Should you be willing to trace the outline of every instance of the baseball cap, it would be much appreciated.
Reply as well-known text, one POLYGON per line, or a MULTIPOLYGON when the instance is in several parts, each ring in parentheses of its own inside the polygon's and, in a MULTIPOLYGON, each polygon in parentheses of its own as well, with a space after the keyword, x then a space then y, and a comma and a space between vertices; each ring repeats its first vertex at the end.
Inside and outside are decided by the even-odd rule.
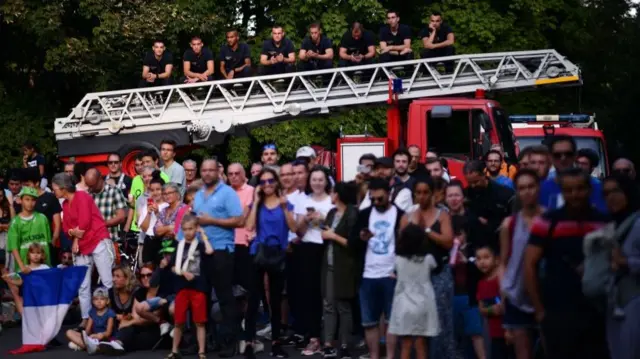
POLYGON ((24 196, 30 196, 37 199, 38 197, 38 195, 37 190, 31 187, 24 187, 24 185, 18 195, 19 198, 22 198, 24 196))
POLYGON ((316 157, 316 153, 314 149, 309 146, 304 146, 300 148, 299 148, 296 153, 296 158, 305 157, 310 158, 314 158, 316 157))
POLYGON ((394 166, 392 158, 388 157, 381 157, 377 158, 374 164, 374 168, 382 167, 385 168, 393 168, 394 166))
POLYGON ((93 295, 94 298, 98 297, 101 298, 109 298, 108 289, 104 287, 99 287, 94 290, 93 295))

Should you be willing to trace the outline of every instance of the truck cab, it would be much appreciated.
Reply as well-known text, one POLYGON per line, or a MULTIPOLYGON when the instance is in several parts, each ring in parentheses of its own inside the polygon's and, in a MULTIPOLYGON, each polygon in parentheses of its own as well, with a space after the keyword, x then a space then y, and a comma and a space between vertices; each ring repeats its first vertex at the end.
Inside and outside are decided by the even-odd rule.
POLYGON ((593 150, 597 153, 600 159, 598 166, 595 169, 593 175, 599 178, 603 178, 608 175, 609 162, 605 138, 603 132, 599 129, 594 116, 586 114, 569 114, 565 115, 514 115, 509 117, 517 142, 517 152, 525 148, 543 143, 546 138, 555 135, 567 135, 573 137, 576 142, 578 150, 586 148, 593 150))

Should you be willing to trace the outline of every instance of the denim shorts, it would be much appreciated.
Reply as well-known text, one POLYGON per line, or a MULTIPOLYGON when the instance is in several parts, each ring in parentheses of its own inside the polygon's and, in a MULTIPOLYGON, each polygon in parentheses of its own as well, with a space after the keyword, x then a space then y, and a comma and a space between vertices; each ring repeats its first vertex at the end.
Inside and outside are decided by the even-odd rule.
POLYGON ((150 309, 148 309, 152 312, 155 311, 161 307, 160 303, 163 298, 159 297, 152 297, 154 298, 147 299, 145 302, 149 305, 150 309))
POLYGON ((359 292, 362 326, 368 328, 375 326, 379 323, 382 313, 387 321, 390 319, 396 281, 395 279, 387 277, 388 278, 363 278, 359 292))
POLYGON ((454 326, 455 332, 459 335, 463 333, 466 336, 476 336, 483 335, 484 331, 483 320, 480 314, 478 306, 472 306, 469 304, 470 300, 468 295, 455 295, 453 304, 454 320, 454 326))
POLYGON ((524 329, 537 328, 538 326, 537 322, 536 322, 534 313, 529 313, 525 312, 511 304, 508 300, 504 300, 504 306, 503 327, 506 329, 524 329))

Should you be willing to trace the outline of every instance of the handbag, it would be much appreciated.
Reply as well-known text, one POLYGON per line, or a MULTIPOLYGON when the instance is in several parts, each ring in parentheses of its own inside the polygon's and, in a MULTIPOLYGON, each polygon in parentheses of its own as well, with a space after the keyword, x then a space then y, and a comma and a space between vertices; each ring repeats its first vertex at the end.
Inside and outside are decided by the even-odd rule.
POLYGON ((254 257, 254 264, 259 267, 266 270, 280 271, 284 271, 286 252, 283 250, 277 237, 267 237, 264 243, 259 243, 257 246, 256 253, 254 257), (269 240, 275 239, 276 245, 269 245, 269 240))

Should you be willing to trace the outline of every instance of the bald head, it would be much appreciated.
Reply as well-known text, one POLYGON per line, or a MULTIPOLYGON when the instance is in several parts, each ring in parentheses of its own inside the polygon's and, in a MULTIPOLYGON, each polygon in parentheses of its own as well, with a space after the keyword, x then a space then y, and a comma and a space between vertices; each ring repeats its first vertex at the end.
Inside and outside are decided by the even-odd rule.
POLYGON ((612 172, 624 175, 634 180, 636 179, 636 173, 635 166, 633 162, 626 158, 620 158, 613 163, 612 168, 612 172))
POLYGON ((90 168, 85 174, 84 179, 85 177, 85 183, 88 188, 94 193, 102 191, 103 185, 102 176, 100 172, 95 168, 90 168))
POLYGON ((237 189, 243 186, 246 182, 246 175, 244 167, 239 163, 233 163, 228 166, 227 175, 229 182, 232 187, 237 189))

